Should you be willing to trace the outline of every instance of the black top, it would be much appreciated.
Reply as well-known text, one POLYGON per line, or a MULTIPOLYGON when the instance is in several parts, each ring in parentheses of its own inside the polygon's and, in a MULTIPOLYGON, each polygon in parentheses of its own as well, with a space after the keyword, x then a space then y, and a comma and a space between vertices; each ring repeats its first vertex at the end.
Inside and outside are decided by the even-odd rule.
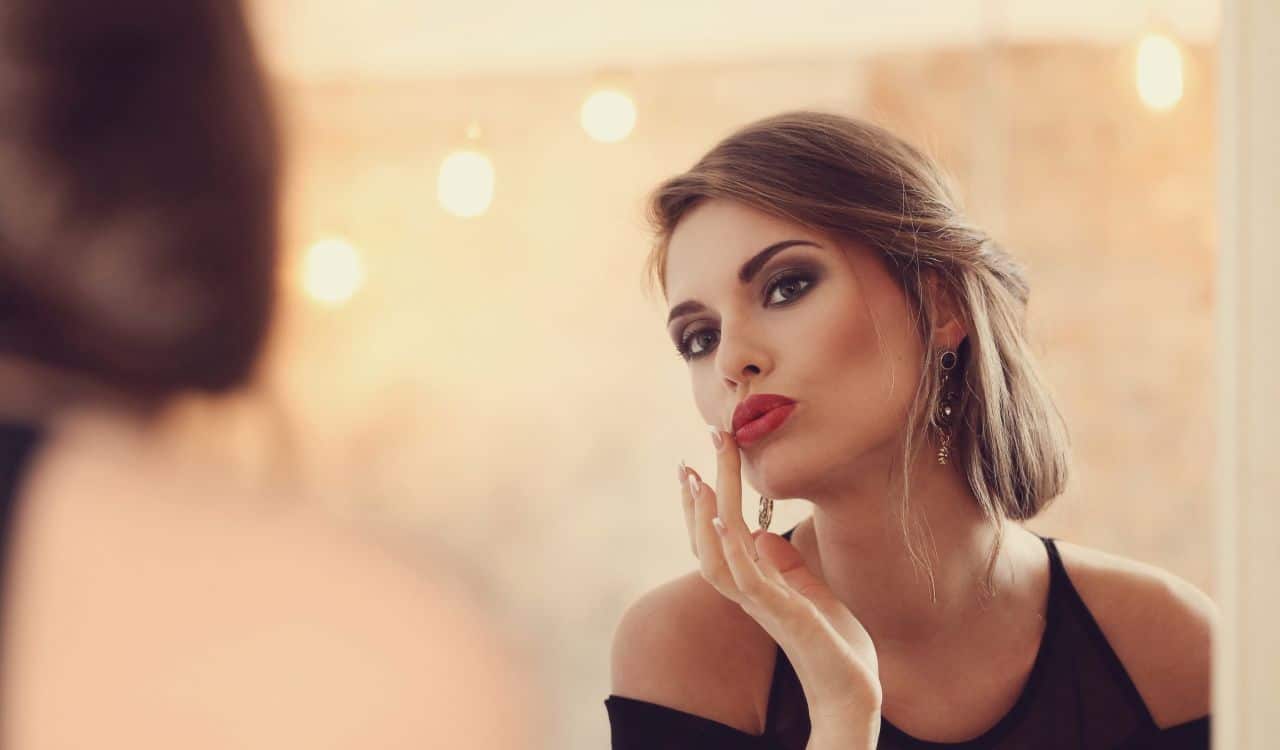
MULTIPOLYGON (((1013 708, 985 732, 967 741, 955 743, 925 741, 909 735, 882 717, 878 750, 1008 750, 1034 747, 1038 750, 1095 749, 1192 750, 1209 748, 1209 715, 1164 730, 1158 728, 1127 673, 1067 575, 1053 538, 1040 537, 1048 550, 1050 580, 1045 628, 1031 673, 1013 708)), ((769 696, 764 734, 752 735, 719 722, 649 702, 611 694, 605 701, 614 750, 694 750, 804 750, 811 729, 802 688, 784 651, 779 646, 769 696)), ((782 535, 789 539, 795 527, 782 535)))
POLYGON ((33 454, 40 434, 35 427, 0 421, 0 616, 5 611, 3 606, 6 574, 8 568, 11 527, 16 514, 17 495, 26 465, 33 454))

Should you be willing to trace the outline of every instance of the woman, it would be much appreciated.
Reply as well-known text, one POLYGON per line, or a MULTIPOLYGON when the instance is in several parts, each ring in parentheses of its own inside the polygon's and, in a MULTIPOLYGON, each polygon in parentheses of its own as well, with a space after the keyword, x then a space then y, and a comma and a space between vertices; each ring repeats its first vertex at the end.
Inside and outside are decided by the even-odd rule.
POLYGON ((227 0, 127 0, 111 3, 65 0, 9 0, 0 14, 0 549, 5 555, 0 743, 6 750, 54 748, 318 748, 527 747, 525 703, 501 644, 467 593, 444 577, 408 566, 364 539, 327 521, 318 506, 280 488, 235 482, 219 461, 186 455, 173 440, 183 401, 235 394, 252 381, 269 327, 276 283, 277 146, 273 119, 240 6, 227 0))
POLYGON ((612 695, 606 700, 615 748, 1116 748, 1207 747, 1211 601, 1189 584, 1152 567, 1033 533, 1016 523, 1033 517, 1063 491, 1067 476, 1067 433, 1033 362, 1023 320, 1028 291, 1023 272, 1011 256, 963 218, 939 170, 914 148, 879 127, 833 115, 797 111, 753 123, 719 143, 690 170, 660 185, 650 203, 658 240, 648 266, 670 303, 669 334, 688 367, 698 411, 710 427, 718 458, 713 481, 681 463, 677 476, 692 548, 701 569, 647 593, 627 610, 615 634, 612 695), (762 492, 762 526, 775 496, 811 499, 814 513, 783 535, 751 533, 742 518, 741 475, 762 492))

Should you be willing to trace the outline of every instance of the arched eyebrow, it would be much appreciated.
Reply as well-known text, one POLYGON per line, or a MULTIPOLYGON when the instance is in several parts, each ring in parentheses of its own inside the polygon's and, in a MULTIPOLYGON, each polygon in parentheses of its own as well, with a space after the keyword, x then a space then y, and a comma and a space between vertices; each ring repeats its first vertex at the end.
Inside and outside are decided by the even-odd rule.
MULTIPOLYGON (((768 261, 776 254, 790 247, 802 245, 806 246, 821 247, 816 242, 795 239, 777 242, 765 248, 744 263, 737 274, 741 285, 745 285, 750 283, 768 261)), ((668 326, 675 319, 680 316, 702 311, 706 309, 705 305, 696 300, 688 300, 678 304, 670 310, 667 322, 668 326)))

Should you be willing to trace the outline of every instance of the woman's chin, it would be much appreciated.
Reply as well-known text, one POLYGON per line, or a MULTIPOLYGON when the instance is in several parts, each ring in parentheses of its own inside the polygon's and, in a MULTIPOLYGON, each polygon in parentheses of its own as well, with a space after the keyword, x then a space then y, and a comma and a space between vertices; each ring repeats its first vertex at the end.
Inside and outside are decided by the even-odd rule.
POLYGON ((800 441, 781 441, 770 449, 751 455, 744 453, 742 464, 744 481, 764 495, 771 498, 809 498, 829 485, 835 477, 842 476, 848 469, 847 462, 840 461, 837 456, 819 455, 813 445, 802 445, 800 441))
POLYGON ((767 467, 748 466, 744 464, 744 480, 762 494, 772 498, 784 498, 805 497, 805 488, 811 486, 805 475, 797 472, 793 466, 788 467, 780 465, 777 469, 767 467))

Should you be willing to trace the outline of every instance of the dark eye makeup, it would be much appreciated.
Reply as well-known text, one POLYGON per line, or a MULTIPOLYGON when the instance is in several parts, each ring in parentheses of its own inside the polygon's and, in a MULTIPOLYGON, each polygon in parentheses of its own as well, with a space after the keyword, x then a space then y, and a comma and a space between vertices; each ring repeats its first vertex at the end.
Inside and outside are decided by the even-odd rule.
MULTIPOLYGON (((766 308, 789 305, 807 294, 819 280, 820 274, 814 270, 793 268, 779 272, 766 283, 762 291, 762 303, 766 308)), ((710 352, 719 336, 719 330, 713 326, 698 327, 695 323, 681 332, 676 347, 678 355, 684 360, 689 361, 701 358, 710 352)))

